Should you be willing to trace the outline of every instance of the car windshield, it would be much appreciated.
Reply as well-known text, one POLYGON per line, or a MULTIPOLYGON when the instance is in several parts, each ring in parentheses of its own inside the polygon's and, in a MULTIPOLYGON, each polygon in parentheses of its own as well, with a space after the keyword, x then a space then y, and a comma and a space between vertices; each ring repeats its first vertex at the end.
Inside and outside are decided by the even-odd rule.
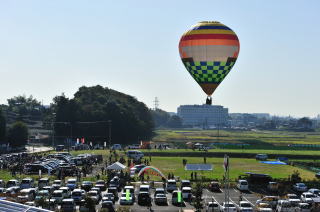
POLYGON ((307 194, 306 193, 305 198, 310 198, 315 197, 311 194, 307 194))
POLYGON ((89 191, 88 196, 97 196, 97 193, 95 192, 90 192, 89 191))
POLYGON ((83 194, 80 192, 72 192, 72 196, 81 196, 83 194))
POLYGON ((75 184, 76 182, 76 180, 68 180, 68 184, 75 184))
POLYGON ((211 203, 210 202, 209 207, 218 207, 218 204, 216 203, 211 203))
POLYGON ((20 183, 26 184, 30 183, 30 180, 22 180, 22 182, 20 183))
POLYGON ((305 184, 303 183, 298 183, 297 186, 300 187, 305 187, 305 184))
POLYGON ((160 193, 155 196, 157 197, 166 197, 164 194, 160 193))
POLYGON ((56 197, 62 197, 62 193, 53 193, 53 195, 51 196, 56 197))
POLYGON ((235 206, 231 203, 226 203, 225 202, 224 207, 233 207, 235 206))

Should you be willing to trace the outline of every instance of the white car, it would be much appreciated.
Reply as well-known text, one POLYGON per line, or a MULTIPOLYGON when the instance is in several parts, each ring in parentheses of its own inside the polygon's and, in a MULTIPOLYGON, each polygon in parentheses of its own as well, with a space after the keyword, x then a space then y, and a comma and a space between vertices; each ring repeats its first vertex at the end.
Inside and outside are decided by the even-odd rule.
POLYGON ((239 180, 237 186, 237 188, 241 191, 248 191, 249 190, 249 186, 247 180, 239 180))
POLYGON ((311 212, 311 208, 312 206, 310 204, 306 203, 299 203, 297 207, 296 206, 296 211, 303 212, 311 212))
POLYGON ((220 211, 219 204, 216 202, 208 202, 206 206, 206 212, 218 212, 220 211))
POLYGON ((287 194, 286 197, 287 195, 287 200, 289 201, 291 205, 296 206, 300 203, 301 203, 301 199, 295 194, 287 194))
POLYGON ((317 196, 319 196, 320 194, 320 190, 318 189, 313 188, 311 189, 310 189, 307 191, 317 196))
POLYGON ((279 200, 277 205, 276 210, 278 212, 295 212, 295 208, 292 206, 288 200, 279 200))
POLYGON ((256 211, 261 212, 273 212, 272 206, 268 203, 262 202, 258 203, 257 203, 256 207, 256 211))
POLYGON ((307 186, 303 183, 295 183, 297 184, 293 185, 293 189, 296 191, 301 192, 306 192, 308 190, 307 186))
POLYGON ((185 200, 191 200, 191 194, 192 196, 191 191, 192 190, 191 187, 183 187, 182 190, 182 198, 185 200))
POLYGON ((229 202, 223 202, 221 206, 220 207, 220 211, 223 212, 237 212, 237 208, 236 207, 233 203, 229 202))
POLYGON ((317 197, 313 194, 309 192, 305 192, 301 194, 301 200, 302 202, 310 204, 314 203, 314 198, 315 198, 317 197))
POLYGON ((245 201, 240 201, 239 206, 239 212, 253 212, 253 208, 251 204, 249 202, 245 201))

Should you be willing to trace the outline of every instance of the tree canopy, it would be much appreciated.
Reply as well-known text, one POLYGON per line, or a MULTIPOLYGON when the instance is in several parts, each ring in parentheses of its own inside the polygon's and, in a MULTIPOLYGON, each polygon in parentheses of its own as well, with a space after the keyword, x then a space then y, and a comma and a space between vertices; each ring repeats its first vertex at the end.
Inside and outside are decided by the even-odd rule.
POLYGON ((8 140, 10 144, 10 146, 16 147, 25 145, 27 144, 28 136, 28 129, 26 124, 20 121, 18 121, 14 123, 8 131, 8 140))
POLYGON ((0 107, 0 142, 5 140, 6 134, 6 120, 4 115, 0 107))
POLYGON ((136 142, 140 140, 147 140, 152 138, 154 125, 152 117, 149 110, 144 103, 140 102, 135 98, 117 91, 97 85, 98 86, 89 87, 83 86, 74 94, 74 98, 70 99, 64 96, 63 94, 54 98, 53 109, 55 113, 55 137, 63 139, 67 137, 78 138, 85 138, 85 140, 95 143, 101 143, 108 140, 111 137, 112 143, 117 143, 124 144, 136 142), (111 135, 109 133, 109 126, 111 129, 111 135))

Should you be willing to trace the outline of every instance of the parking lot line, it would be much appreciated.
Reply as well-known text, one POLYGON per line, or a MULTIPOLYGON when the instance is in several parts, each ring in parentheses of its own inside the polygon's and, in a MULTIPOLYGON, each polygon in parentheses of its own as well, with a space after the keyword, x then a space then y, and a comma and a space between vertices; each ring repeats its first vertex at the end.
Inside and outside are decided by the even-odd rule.
POLYGON ((238 189, 237 191, 234 187, 233 189, 234 191, 238 193, 238 189))
POLYGON ((253 208, 254 206, 254 204, 245 197, 243 196, 242 198, 248 202, 252 205, 253 208))

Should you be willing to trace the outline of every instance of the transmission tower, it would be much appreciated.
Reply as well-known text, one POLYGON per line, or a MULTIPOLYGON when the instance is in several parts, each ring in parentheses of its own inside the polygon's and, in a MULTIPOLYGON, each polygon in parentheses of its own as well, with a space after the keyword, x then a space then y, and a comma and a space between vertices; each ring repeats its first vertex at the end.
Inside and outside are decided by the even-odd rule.
POLYGON ((159 101, 157 97, 156 96, 154 102, 153 100, 154 104, 154 110, 160 109, 159 108, 159 101))

